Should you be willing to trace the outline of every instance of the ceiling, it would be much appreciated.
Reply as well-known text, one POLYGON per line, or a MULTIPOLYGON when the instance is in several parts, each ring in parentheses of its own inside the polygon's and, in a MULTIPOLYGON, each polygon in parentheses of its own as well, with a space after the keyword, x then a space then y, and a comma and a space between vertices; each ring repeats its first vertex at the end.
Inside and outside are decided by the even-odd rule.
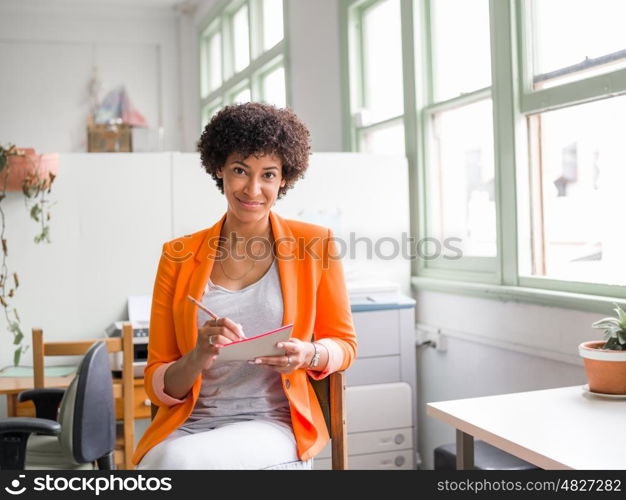
MULTIPOLYGON (((173 8, 176 4, 184 3, 180 0, 46 0, 46 5, 54 5, 65 6, 73 4, 82 6, 89 5, 103 7, 112 6, 122 6, 134 8, 153 8, 158 9, 173 8)), ((20 2, 26 3, 33 0, 20 0, 20 2)), ((34 3, 40 0, 34 0, 34 3)))

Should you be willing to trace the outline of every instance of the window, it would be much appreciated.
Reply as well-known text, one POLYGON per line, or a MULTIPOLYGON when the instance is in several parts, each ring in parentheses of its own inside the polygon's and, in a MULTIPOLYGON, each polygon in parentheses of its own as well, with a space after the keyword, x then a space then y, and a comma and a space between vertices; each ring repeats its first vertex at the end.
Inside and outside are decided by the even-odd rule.
POLYGON ((465 256, 496 256, 496 225, 495 221, 494 172, 492 121, 492 109, 491 100, 483 100, 454 109, 433 114, 431 126, 432 142, 430 147, 431 159, 428 165, 428 187, 430 194, 427 212, 430 217, 430 237, 434 237, 442 242, 448 238, 454 238, 458 240, 457 246, 465 256))
POLYGON ((626 233, 622 228, 622 190, 626 183, 626 150, 622 136, 626 126, 626 34, 621 25, 626 13, 624 0, 518 0, 507 2, 484 0, 352 0, 342 10, 349 99, 346 115, 350 126, 350 148, 361 151, 406 153, 415 181, 410 188, 417 205, 418 240, 437 240, 443 249, 452 237, 462 256, 449 260, 446 253, 414 263, 413 286, 594 310, 605 310, 608 302, 626 294, 626 268, 621 261, 626 253, 626 233))
POLYGON ((424 268, 487 269, 494 269, 497 250, 494 150, 491 87, 491 77, 488 0, 438 0, 430 2, 427 14, 432 33, 426 53, 432 64, 424 75, 433 91, 418 111, 427 138, 423 152, 425 173, 422 195, 427 219, 423 229, 425 237, 437 239, 444 248, 446 241, 454 241, 455 247, 463 253, 460 261, 451 261, 447 255, 423 263, 424 268))
POLYGON ((626 250, 626 236, 619 230, 620 196, 617 190, 626 182, 625 154, 619 132, 626 120, 626 37, 618 19, 626 13, 626 4, 617 0, 600 0, 592 3, 579 0, 542 2, 527 0, 520 4, 519 28, 526 42, 520 55, 522 63, 521 106, 528 157, 518 164, 520 175, 518 186, 518 263, 519 285, 613 296, 623 295, 626 285, 626 270, 618 256, 626 250), (558 42, 549 35, 559 29, 558 42), (567 12, 567 22, 563 23, 563 12, 567 12))
POLYGON ((351 134, 353 135, 356 149, 364 152, 404 154, 404 114, 401 18, 400 0, 381 0, 373 2, 354 2, 350 8, 351 74, 351 134))
POLYGON ((282 107, 287 105, 285 62, 287 48, 283 26, 283 0, 239 0, 239 1, 220 1, 209 14, 200 37, 201 91, 201 129, 205 126, 210 117, 224 105, 254 101, 263 101, 282 107))
POLYGON ((626 67, 626 33, 622 22, 626 17, 626 3, 622 0, 594 0, 592 4, 587 0, 558 0, 542 1, 534 0, 529 3, 533 52, 533 87, 536 89, 549 87, 626 67))
POLYGON ((626 184, 626 151, 621 131, 626 129, 626 97, 622 96, 549 112, 533 114, 528 117, 529 134, 535 154, 531 157, 530 166, 531 197, 529 207, 532 211, 529 231, 521 239, 529 248, 524 252, 525 258, 519 265, 522 275, 541 276, 564 280, 613 284, 626 284, 626 268, 623 264, 623 257, 626 253, 626 234, 620 230, 617 215, 623 213, 623 188, 626 184))
POLYGON ((283 39, 283 0, 263 0, 262 4, 263 26, 263 49, 267 51, 283 39))

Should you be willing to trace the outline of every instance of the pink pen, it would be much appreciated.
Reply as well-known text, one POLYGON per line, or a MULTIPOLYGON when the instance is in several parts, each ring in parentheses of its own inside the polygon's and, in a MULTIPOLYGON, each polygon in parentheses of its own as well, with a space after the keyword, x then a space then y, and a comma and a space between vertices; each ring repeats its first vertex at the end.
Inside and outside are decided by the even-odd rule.
MULTIPOLYGON (((187 299, 194 303, 195 304, 201 309, 208 314, 215 320, 219 319, 219 317, 202 303, 195 299, 191 296, 187 294, 187 299)), ((243 332, 240 327, 240 335, 242 338, 246 338, 243 332)))

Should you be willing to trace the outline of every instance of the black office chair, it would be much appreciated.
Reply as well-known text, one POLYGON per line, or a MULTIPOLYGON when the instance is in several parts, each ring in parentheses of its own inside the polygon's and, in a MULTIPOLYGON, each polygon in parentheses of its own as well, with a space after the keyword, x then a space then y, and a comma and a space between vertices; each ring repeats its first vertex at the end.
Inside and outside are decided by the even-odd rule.
POLYGON ((81 361, 75 377, 67 389, 38 389, 21 392, 17 398, 21 401, 34 401, 37 418, 15 417, 0 419, 0 469, 92 469, 96 463, 98 469, 114 469, 115 429, 115 412, 110 365, 105 343, 100 341, 91 346, 81 361), (53 419, 58 407, 58 419, 53 419))

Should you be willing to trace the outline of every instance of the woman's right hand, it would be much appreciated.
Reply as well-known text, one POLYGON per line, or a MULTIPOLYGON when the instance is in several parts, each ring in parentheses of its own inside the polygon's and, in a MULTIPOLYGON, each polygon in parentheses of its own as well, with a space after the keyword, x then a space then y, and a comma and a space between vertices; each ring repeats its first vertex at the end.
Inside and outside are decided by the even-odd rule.
POLYGON ((241 325, 226 317, 221 317, 216 320, 212 319, 205 322, 198 330, 198 334, 195 349, 195 357, 200 363, 203 369, 209 369, 219 354, 221 348, 225 345, 235 341, 241 340, 246 338, 243 332, 241 325))

